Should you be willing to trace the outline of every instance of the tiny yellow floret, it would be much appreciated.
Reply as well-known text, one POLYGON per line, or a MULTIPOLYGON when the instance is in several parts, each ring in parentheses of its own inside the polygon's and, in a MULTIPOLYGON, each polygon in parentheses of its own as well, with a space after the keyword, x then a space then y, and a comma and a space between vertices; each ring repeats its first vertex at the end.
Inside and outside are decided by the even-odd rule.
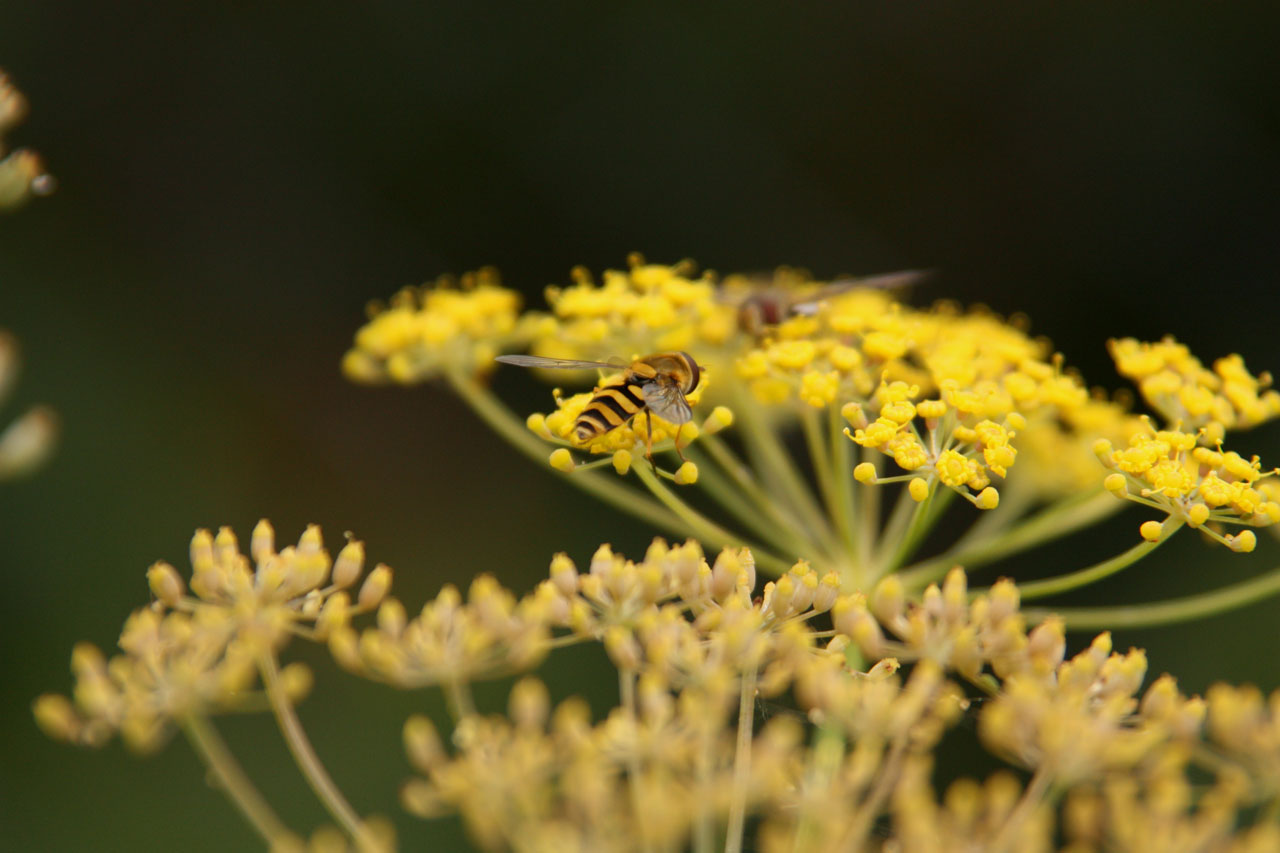
POLYGON ((983 489, 978 495, 974 504, 980 509, 988 510, 996 508, 999 503, 999 494, 996 488, 990 486, 983 489))
POLYGON ((686 485, 696 483, 698 476, 698 469, 695 463, 686 460, 676 472, 674 476, 675 482, 682 485, 686 485))
POLYGON ((1103 481, 1104 487, 1110 492, 1119 497, 1124 497, 1127 493, 1127 481, 1124 475, 1117 472, 1109 475, 1103 481))
POLYGON ((620 449, 614 452, 612 459, 612 463, 615 470, 619 475, 623 475, 627 474, 632 463, 632 455, 627 449, 620 449))
POLYGON ((1161 537, 1163 530, 1162 523, 1152 520, 1143 523, 1140 527, 1140 534, 1146 540, 1152 542, 1158 541, 1161 537))
POLYGON ((912 479, 908 485, 908 490, 911 498, 918 503, 926 500, 929 496, 929 484, 925 479, 917 477, 912 479))
POLYGON ((875 482, 877 477, 877 473, 875 465, 869 462, 864 462, 859 464, 855 467, 853 472, 855 480, 864 484, 871 484, 875 482))
POLYGON ((557 470, 567 473, 573 471, 576 465, 569 450, 565 448, 558 448, 550 454, 549 461, 551 466, 557 470))
POLYGON ((1257 540, 1256 536, 1252 530, 1244 530, 1228 539, 1233 550, 1246 553, 1251 552, 1256 548, 1257 540))
POLYGON ((731 426, 734 419, 733 413, 728 407, 722 406, 716 406, 703 423, 703 432, 709 436, 731 426))

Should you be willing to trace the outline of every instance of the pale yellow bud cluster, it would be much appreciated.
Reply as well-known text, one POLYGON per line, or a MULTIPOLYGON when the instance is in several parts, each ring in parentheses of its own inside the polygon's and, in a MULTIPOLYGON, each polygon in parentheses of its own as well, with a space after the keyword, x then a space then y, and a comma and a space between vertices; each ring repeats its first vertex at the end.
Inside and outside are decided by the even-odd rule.
POLYGON ((1224 430, 1251 428, 1280 415, 1280 392, 1270 388, 1271 378, 1266 372, 1256 377, 1248 371, 1241 356, 1234 354, 1217 360, 1210 371, 1186 347, 1170 336, 1157 343, 1141 342, 1132 338, 1109 340, 1108 345, 1119 372, 1136 381, 1144 399, 1170 424, 1179 423, 1192 430, 1207 429, 1211 439, 1220 440, 1224 430))
MULTIPOLYGON (((159 562, 147 569, 147 581, 155 598, 153 605, 135 612, 125 624, 118 644, 123 653, 108 660, 94 647, 82 643, 71 655, 76 683, 71 699, 52 695, 40 697, 35 706, 36 721, 54 738, 95 746, 117 733, 132 747, 145 750, 159 747, 176 724, 190 717, 261 703, 254 689, 260 664, 297 633, 321 639, 345 627, 352 614, 374 609, 387 593, 391 571, 383 565, 369 573, 352 604, 347 588, 353 588, 363 571, 364 553, 361 543, 350 541, 333 561, 325 551, 318 526, 309 526, 296 544, 276 551, 272 527, 264 519, 254 528, 249 556, 242 553, 233 530, 223 527, 216 535, 206 530, 197 531, 190 544, 192 574, 189 586, 169 563, 159 562)), ((310 673, 299 664, 280 671, 281 688, 290 699, 300 699, 311 687, 310 673)))
POLYGON ((373 306, 370 320, 356 333, 354 346, 345 356, 341 367, 350 380, 366 383, 394 382, 407 385, 452 372, 469 377, 492 372, 495 357, 511 348, 525 345, 541 320, 535 316, 520 317, 520 295, 515 291, 502 287, 496 271, 488 268, 464 275, 458 283, 446 277, 427 287, 401 289, 386 306, 373 306))
POLYGON ((0 70, 0 211, 17 207, 34 195, 45 195, 53 190, 54 180, 45 173, 40 157, 34 152, 26 149, 8 150, 4 138, 6 133, 25 118, 27 107, 26 99, 12 84, 8 76, 0 70))
MULTIPOLYGON (((29 473, 40 467, 52 452, 58 431, 58 419, 48 406, 34 406, 7 427, 0 427, 0 480, 29 473)), ((17 339, 0 328, 0 406, 4 403, 16 383, 20 365, 17 339)), ((0 87, 4 79, 0 76, 0 87)))
POLYGON ((526 670, 540 662, 548 649, 548 613, 536 596, 518 600, 490 575, 480 575, 471 584, 465 602, 456 587, 446 586, 411 619, 399 599, 387 597, 378 604, 376 625, 359 633, 347 624, 329 633, 329 646, 339 664, 365 677, 406 688, 440 685, 457 685, 526 670))
MULTIPOLYGON (((1204 435, 1175 429, 1155 430, 1148 421, 1145 430, 1131 436, 1127 447, 1115 449, 1109 441, 1099 440, 1093 449, 1105 467, 1112 470, 1103 483, 1114 495, 1163 511, 1178 523, 1186 523, 1236 551, 1253 551, 1257 537, 1249 529, 1233 535, 1218 532, 1222 524, 1265 526, 1280 522, 1280 504, 1263 489, 1263 480, 1274 472, 1263 472, 1258 457, 1246 460, 1238 454, 1197 444, 1204 435)), ((1157 542, 1164 533, 1158 522, 1145 522, 1141 530, 1144 538, 1157 542)))

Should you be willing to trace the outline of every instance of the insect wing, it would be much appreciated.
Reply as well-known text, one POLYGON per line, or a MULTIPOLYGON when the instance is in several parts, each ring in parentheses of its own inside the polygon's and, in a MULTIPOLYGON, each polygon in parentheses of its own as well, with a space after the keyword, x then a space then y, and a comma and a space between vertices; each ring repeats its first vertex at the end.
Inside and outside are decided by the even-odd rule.
POLYGON ((653 382, 647 382, 641 386, 647 407, 657 416, 677 426, 690 421, 692 417, 692 411, 682 391, 675 385, 653 382))
POLYGON ((591 369, 595 368, 612 369, 622 369, 627 366, 620 360, 615 359, 609 362, 605 362, 565 359, 523 355, 503 355, 496 358, 497 362, 533 368, 568 369, 591 369))
POLYGON ((872 289, 888 291, 903 290, 921 282, 930 277, 932 271, 924 270, 906 270, 898 272, 882 274, 859 278, 844 278, 835 280, 792 306, 792 312, 798 315, 811 316, 816 314, 822 302, 855 289, 872 289))

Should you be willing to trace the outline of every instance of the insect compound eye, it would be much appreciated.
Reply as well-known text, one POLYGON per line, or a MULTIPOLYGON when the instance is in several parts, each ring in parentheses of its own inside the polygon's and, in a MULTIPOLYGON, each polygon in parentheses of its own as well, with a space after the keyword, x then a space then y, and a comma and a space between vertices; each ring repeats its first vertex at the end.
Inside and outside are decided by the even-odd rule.
POLYGON ((685 393, 692 393, 698 386, 700 379, 700 367, 694 358, 686 352, 680 352, 687 362, 690 374, 688 387, 684 389, 685 393))

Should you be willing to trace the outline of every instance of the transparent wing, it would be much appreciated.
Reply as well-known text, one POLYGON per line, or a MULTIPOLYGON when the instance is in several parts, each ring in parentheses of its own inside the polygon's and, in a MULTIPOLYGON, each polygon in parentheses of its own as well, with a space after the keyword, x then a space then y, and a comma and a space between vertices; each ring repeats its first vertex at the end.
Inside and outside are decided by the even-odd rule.
POLYGON ((857 288, 877 289, 889 291, 908 288, 928 278, 932 273, 928 270, 907 270, 858 278, 845 278, 835 280, 792 306, 792 313, 809 316, 815 314, 821 302, 857 288))
POLYGON ((570 369, 585 369, 594 368, 621 369, 628 366, 619 359, 612 359, 608 362, 602 362, 554 358, 523 355, 503 355, 496 358, 497 362, 533 368, 570 369))
POLYGON ((690 421, 692 417, 692 411, 684 395, 677 386, 655 382, 649 382, 641 386, 647 407, 657 416, 677 426, 690 421))

